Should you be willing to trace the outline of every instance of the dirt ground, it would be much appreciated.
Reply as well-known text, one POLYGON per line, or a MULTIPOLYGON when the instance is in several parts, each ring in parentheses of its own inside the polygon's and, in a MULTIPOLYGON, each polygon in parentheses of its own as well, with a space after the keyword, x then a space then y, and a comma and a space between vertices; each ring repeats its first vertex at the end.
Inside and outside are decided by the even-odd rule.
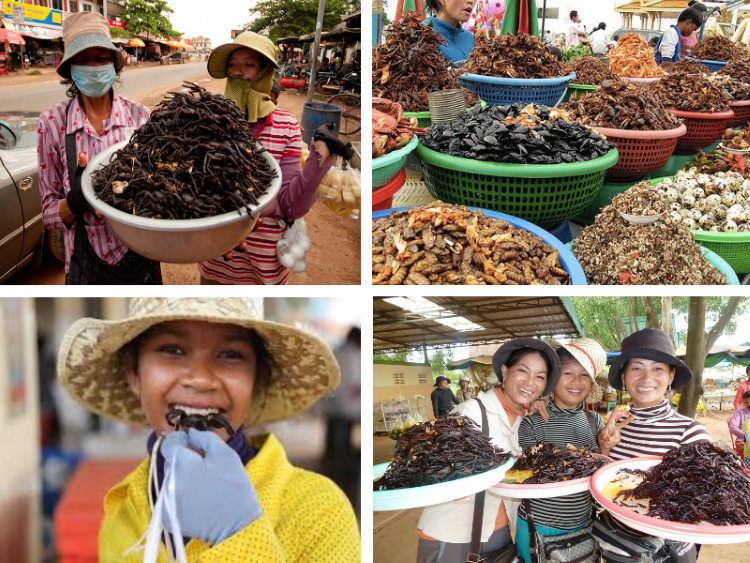
MULTIPOLYGON (((416 559, 418 539, 416 535, 417 524, 421 513, 421 509, 373 513, 373 563, 414 563, 416 559)), ((726 545, 702 545, 698 563, 721 563, 725 562, 742 563, 750 562, 750 542, 726 545)), ((728 429, 727 422, 733 411, 726 407, 721 411, 710 409, 706 415, 699 414, 696 419, 706 426, 709 434, 714 442, 723 442, 731 446, 731 440, 728 429)), ((394 452, 394 441, 386 436, 376 435, 373 439, 373 465, 389 461, 394 452)))

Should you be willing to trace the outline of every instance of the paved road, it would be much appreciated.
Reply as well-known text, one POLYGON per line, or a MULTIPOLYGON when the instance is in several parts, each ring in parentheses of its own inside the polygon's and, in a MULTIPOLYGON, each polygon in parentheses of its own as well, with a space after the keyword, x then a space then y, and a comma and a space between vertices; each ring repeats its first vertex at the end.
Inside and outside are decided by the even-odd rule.
MULTIPOLYGON (((161 90, 166 91, 182 81, 205 75, 207 71, 205 62, 197 62, 179 65, 161 65, 148 68, 128 69, 122 72, 120 79, 122 86, 115 85, 115 90, 130 98, 139 101, 150 93, 161 90)), ((3 86, 0 90, 0 108, 11 110, 43 112, 54 104, 67 100, 64 86, 60 84, 58 80, 51 79, 44 82, 38 83, 3 86)))

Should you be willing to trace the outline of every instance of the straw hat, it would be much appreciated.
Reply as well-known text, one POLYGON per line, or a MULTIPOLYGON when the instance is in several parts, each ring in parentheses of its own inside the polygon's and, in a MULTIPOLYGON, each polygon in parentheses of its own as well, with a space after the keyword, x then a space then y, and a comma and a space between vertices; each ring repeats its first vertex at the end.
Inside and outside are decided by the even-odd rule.
POLYGON ((212 51, 207 64, 208 71, 211 76, 215 78, 226 78, 229 59, 234 51, 244 48, 249 48, 255 51, 266 59, 274 68, 278 68, 276 57, 276 51, 273 42, 268 38, 253 32, 246 31, 237 36, 234 42, 221 45, 212 51))
POLYGON ((66 79, 71 78, 70 67, 70 60, 79 53, 91 47, 100 47, 110 50, 114 55, 114 63, 115 71, 119 72, 125 65, 125 59, 122 54, 112 43, 107 19, 97 12, 79 12, 68 15, 63 25, 63 37, 65 48, 65 55, 55 71, 62 77, 66 79))
POLYGON ((90 411, 127 423, 147 424, 140 400, 129 388, 120 363, 120 349, 154 325, 171 320, 193 320, 235 325, 254 330, 264 339, 274 361, 269 387, 262 396, 256 396, 245 420, 247 426, 277 421, 296 415, 336 388, 340 380, 339 369, 331 349, 315 336, 286 325, 263 320, 263 298, 131 298, 128 317, 117 322, 88 318, 79 319, 65 333, 58 357, 58 372, 61 383, 77 402, 90 411))
POLYGON ((606 364, 606 353, 602 346, 595 340, 588 338, 583 338, 574 340, 566 344, 561 343, 553 339, 547 341, 552 348, 556 351, 563 348, 569 352, 584 368, 592 380, 592 384, 591 391, 584 401, 587 403, 600 403, 602 396, 602 388, 596 383, 596 378, 606 364))

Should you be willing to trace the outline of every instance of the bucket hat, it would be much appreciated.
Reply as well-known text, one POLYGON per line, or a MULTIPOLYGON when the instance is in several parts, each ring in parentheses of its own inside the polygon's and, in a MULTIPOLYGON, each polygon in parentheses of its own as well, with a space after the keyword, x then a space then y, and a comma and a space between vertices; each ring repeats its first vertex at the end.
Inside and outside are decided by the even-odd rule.
POLYGON ((97 12, 79 12, 69 15, 65 20, 63 26, 63 37, 65 48, 65 55, 55 71, 62 77, 66 79, 71 78, 70 67, 72 58, 79 53, 89 48, 98 47, 110 50, 114 55, 114 68, 117 73, 125 66, 125 59, 122 54, 112 43, 107 19, 97 12))
POLYGON ((235 325, 254 330, 263 338, 274 361, 269 388, 252 399, 253 405, 244 422, 248 426, 278 421, 299 413, 336 388, 340 379, 339 367, 330 348, 315 336, 287 325, 264 320, 262 298, 173 298, 131 298, 128 316, 121 320, 113 321, 85 318, 77 320, 65 333, 58 356, 58 372, 61 383, 77 402, 90 411, 126 423, 147 424, 140 400, 129 388, 121 363, 121 348, 151 327, 163 322, 174 320, 193 320, 235 325))
POLYGON ((471 383, 471 380, 469 376, 465 375, 464 375, 460 377, 459 382, 463 381, 467 381, 467 382, 471 383))
POLYGON ((449 383, 450 383, 450 379, 446 377, 442 376, 438 376, 436 379, 434 386, 437 387, 439 386, 442 381, 446 381, 449 383))
POLYGON ((273 42, 268 38, 253 32, 246 31, 242 33, 235 38, 234 42, 221 45, 212 51, 207 64, 209 74, 215 78, 226 78, 229 59, 234 51, 243 48, 249 48, 255 51, 266 59, 274 68, 278 68, 276 57, 276 51, 273 42))
POLYGON ((601 345, 595 340, 588 338, 577 339, 565 344, 553 339, 547 341, 556 352, 562 348, 566 350, 581 364, 592 379, 592 387, 590 393, 585 399, 585 403, 600 403, 602 396, 602 390, 595 380, 606 364, 606 353, 601 345))
POLYGON ((530 348, 541 352, 548 360, 552 368, 547 378, 547 382, 542 395, 547 395, 553 391, 559 380, 561 371, 561 366, 559 358, 552 348, 548 344, 541 340, 533 338, 517 338, 504 344, 493 353, 492 363, 495 373, 500 383, 503 383, 503 378, 501 368, 506 362, 509 356, 516 351, 525 348, 530 348))
POLYGON ((609 384, 617 390, 624 390, 621 373, 628 360, 632 358, 642 358, 668 364, 676 368, 674 379, 672 383, 673 387, 679 387, 689 382, 693 376, 689 367, 676 357, 674 346, 670 337, 660 329, 646 328, 631 334, 622 341, 621 348, 621 354, 615 359, 610 368, 609 375, 609 384))

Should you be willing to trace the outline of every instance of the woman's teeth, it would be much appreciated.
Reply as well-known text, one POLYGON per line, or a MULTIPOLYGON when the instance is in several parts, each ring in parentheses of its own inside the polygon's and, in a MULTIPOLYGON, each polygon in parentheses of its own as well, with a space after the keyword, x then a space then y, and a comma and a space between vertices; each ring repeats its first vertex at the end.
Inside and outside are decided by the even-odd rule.
POLYGON ((520 388, 518 388, 519 391, 527 395, 532 395, 534 394, 530 391, 520 388))
POLYGON ((184 411, 187 415, 197 415, 206 416, 213 413, 219 413, 220 411, 219 409, 211 408, 195 408, 187 406, 181 405, 174 405, 174 408, 184 411))
POLYGON ((582 390, 578 390, 566 389, 569 393, 575 395, 582 394, 583 392, 582 390))
POLYGON ((636 387, 636 390, 640 392, 650 392, 655 390, 657 388, 653 387, 636 387))

